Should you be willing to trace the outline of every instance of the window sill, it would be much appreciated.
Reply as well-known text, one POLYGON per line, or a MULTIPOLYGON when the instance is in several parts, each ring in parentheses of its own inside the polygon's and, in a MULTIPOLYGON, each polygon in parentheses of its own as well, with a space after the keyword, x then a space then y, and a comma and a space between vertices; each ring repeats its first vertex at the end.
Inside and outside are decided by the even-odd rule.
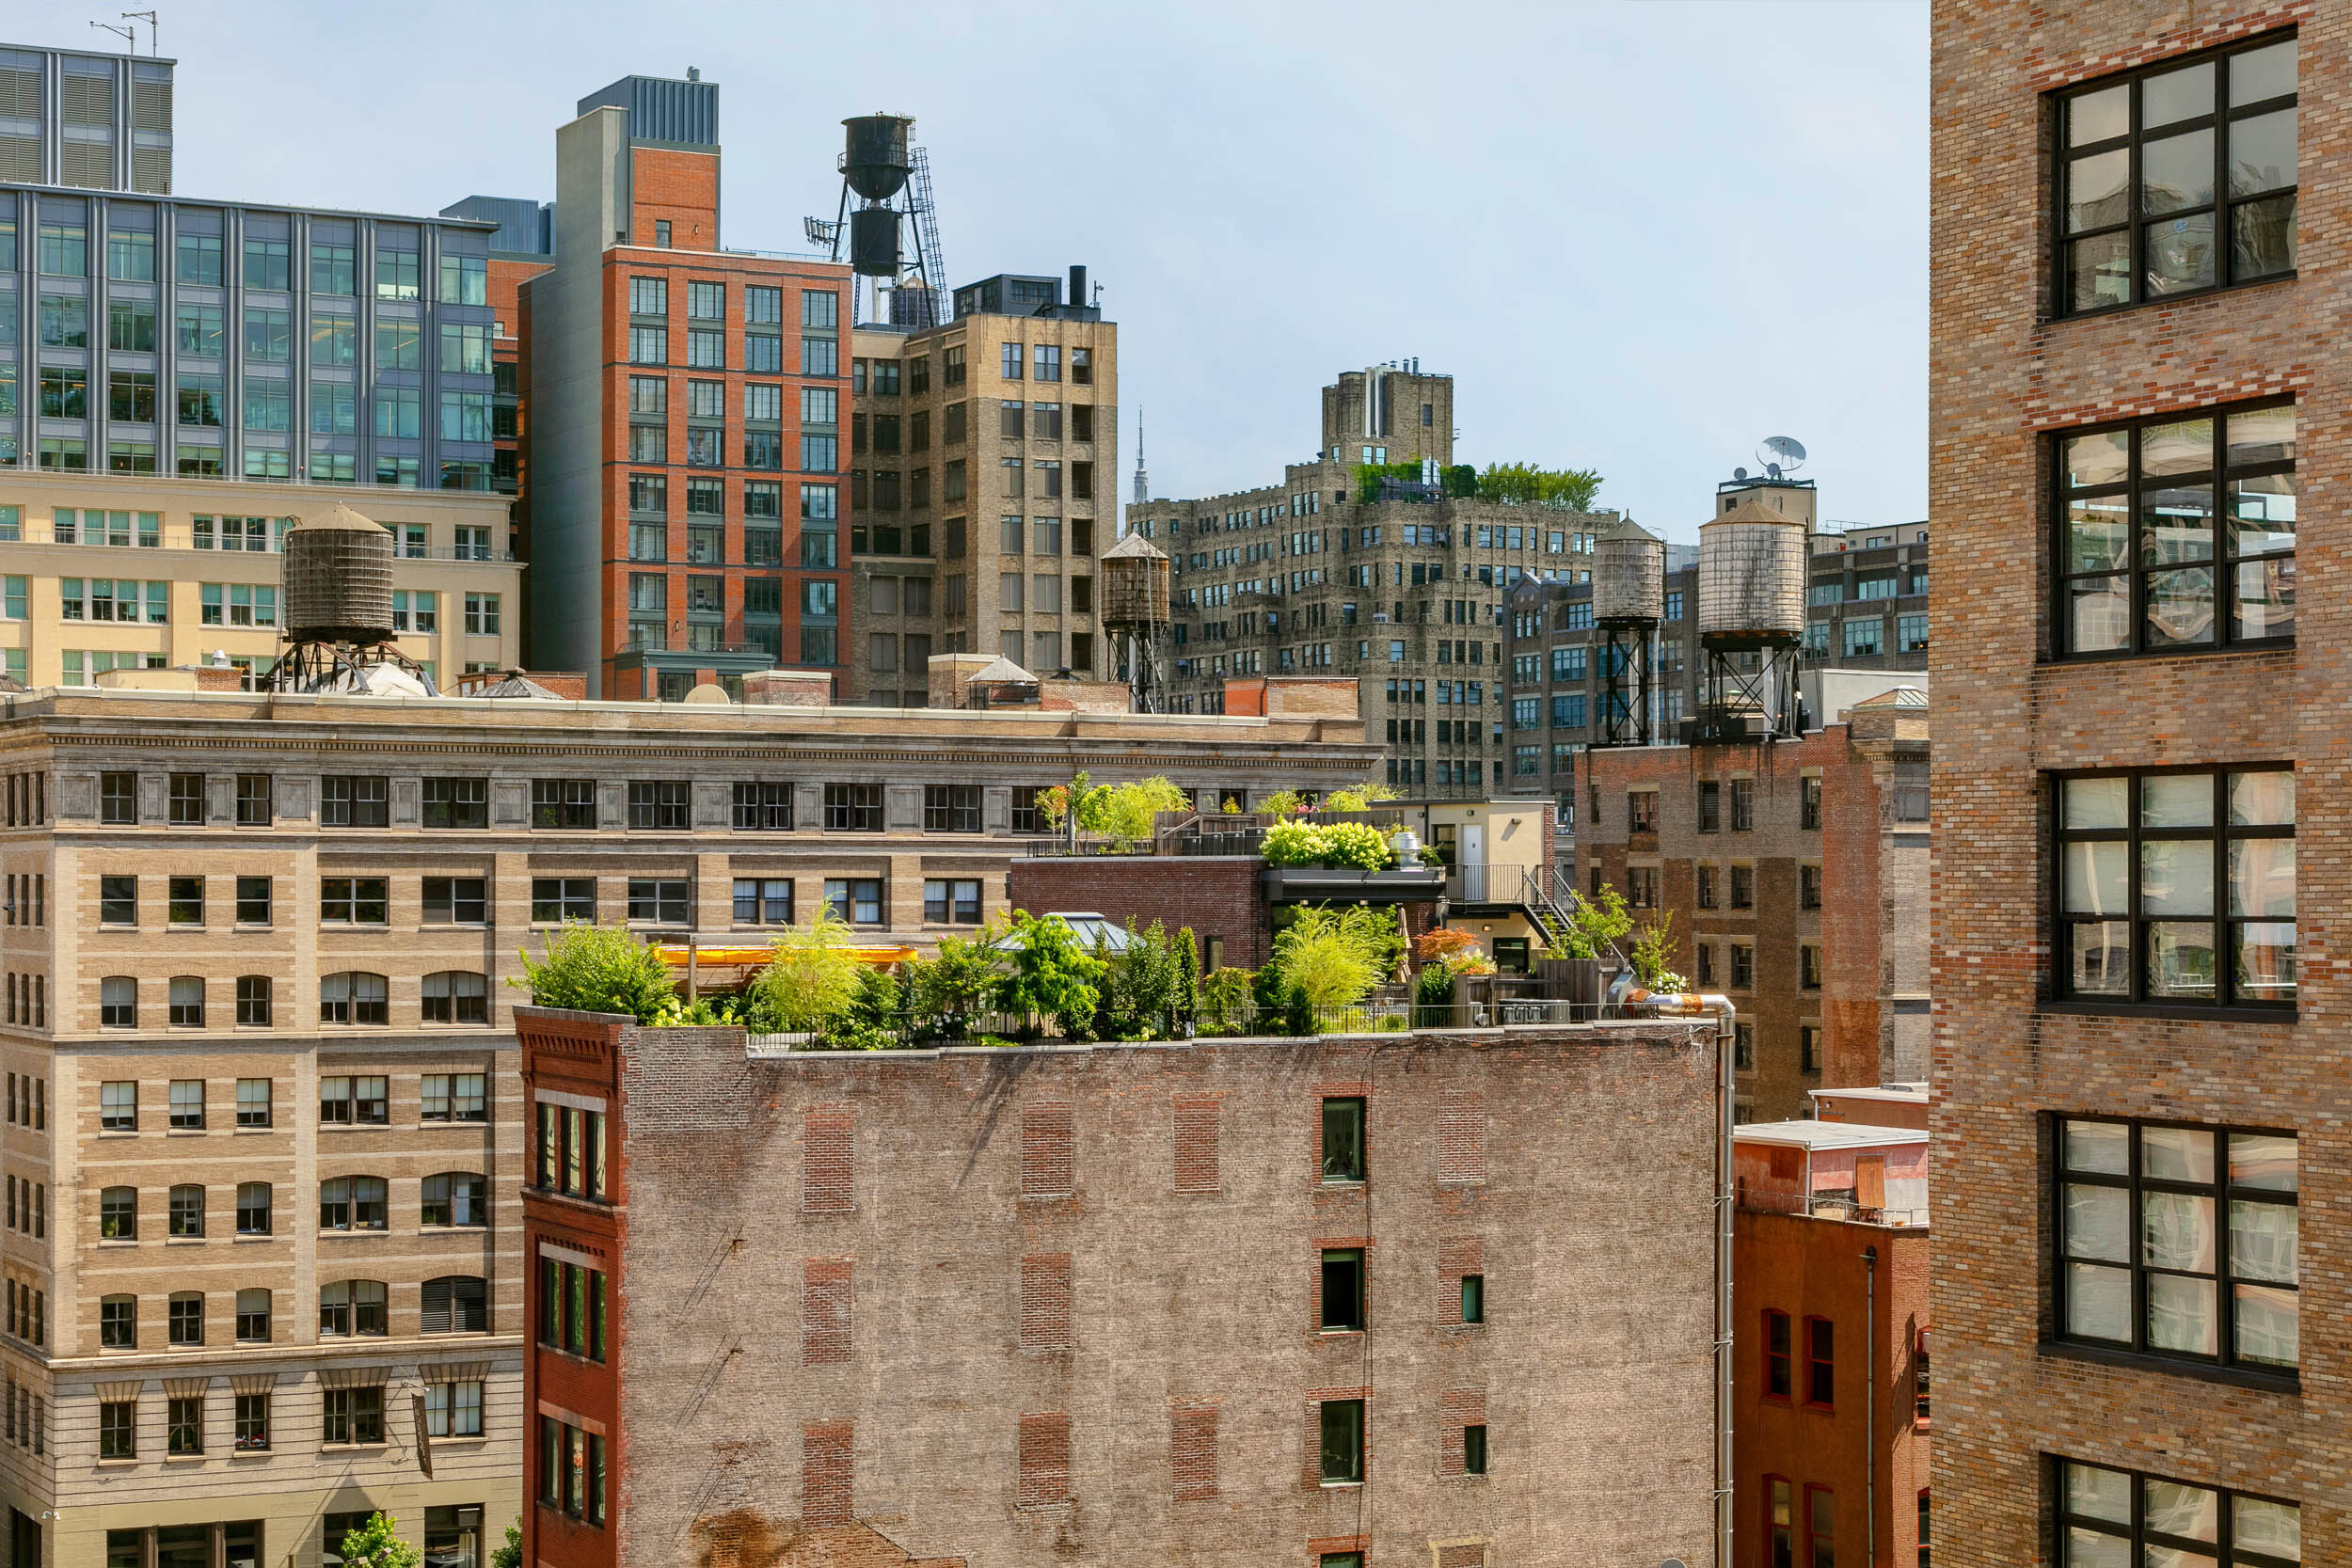
POLYGON ((226 1456, 232 1462, 265 1462, 273 1457, 272 1451, 266 1449, 248 1449, 235 1451, 226 1456))
POLYGON ((207 1456, 201 1453, 193 1454, 167 1454, 162 1462, 167 1466, 190 1466, 199 1465, 205 1462, 207 1456))
POLYGON ((2082 1361, 2126 1370, 2180 1377, 2300 1398, 2302 1392, 2298 1371, 2270 1372, 2169 1358, 2161 1355, 2070 1341, 2045 1340, 2037 1346, 2037 1354, 2052 1359, 2082 1361))
POLYGON ((2083 999, 2044 997, 2036 1001, 2036 1013, 2171 1019, 2184 1022, 2256 1022, 2293 1027, 2299 1020, 2296 1007, 2285 1006, 2215 1006, 2098 1001, 2083 999))
POLYGON ((139 1462, 135 1458, 102 1458, 94 1462, 100 1470, 124 1470, 135 1468, 139 1462))
POLYGON ((2189 646, 2143 651, 2126 650, 2096 650, 2057 653, 2037 660, 2037 668, 2047 669, 2101 665, 2119 662, 2155 662, 2171 659, 2203 659, 2233 656, 2272 656, 2294 653, 2296 645, 2294 637, 2203 646, 2189 646))
POLYGON ((1323 1491, 1341 1491, 1360 1489, 1365 1483, 1359 1481, 1337 1481, 1322 1480, 1317 1483, 1323 1491))
POLYGON ((362 1443, 322 1443, 319 1452, 326 1454, 381 1453, 390 1446, 383 1441, 362 1443))
POLYGON ((2151 309, 2160 309, 2298 280, 2298 271, 2291 269, 2286 272, 2246 280, 2222 283, 2197 290, 2105 306, 2084 310, 2054 311, 2040 318, 2038 327, 2045 330, 2078 322, 2106 319, 2151 309))
POLYGON ((231 1237, 232 1243, 263 1243, 277 1240, 273 1234, 266 1232, 238 1232, 231 1237))

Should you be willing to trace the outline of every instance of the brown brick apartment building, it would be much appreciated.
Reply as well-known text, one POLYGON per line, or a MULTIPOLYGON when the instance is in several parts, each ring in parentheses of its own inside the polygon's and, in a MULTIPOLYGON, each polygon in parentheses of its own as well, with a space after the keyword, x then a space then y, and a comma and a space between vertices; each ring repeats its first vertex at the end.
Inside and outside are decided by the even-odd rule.
POLYGON ((1857 705, 1841 722, 1780 744, 1592 749, 1578 755, 1581 811, 1574 886, 1589 895, 1605 883, 1622 892, 1639 919, 1670 913, 1680 972, 1700 990, 1724 990, 1739 1007, 1738 1102, 1742 1118, 1781 1121, 1806 1114, 1808 1090, 1924 1078, 1927 1061, 1928 706, 1917 691, 1904 688, 1857 705))
POLYGON ((2341 4, 2094 2, 1934 6, 1931 504, 1937 529, 1931 663, 1937 717, 1934 940, 1938 1559, 1947 1566, 2165 1561, 2259 1565, 2352 1561, 2352 1341, 2341 1213, 2352 1196, 2345 1055, 2346 726, 2352 606, 2323 591, 2297 623, 2296 579, 2334 586, 2345 555, 2345 192, 2332 174, 2352 138, 2352 10, 2341 4), (2297 538, 2296 492, 2314 494, 2314 534, 2297 538))
POLYGON ((537 1328, 525 1393, 540 1424, 530 1455, 525 1558, 558 1568, 675 1560, 736 1561, 862 1523, 914 1556, 950 1555, 979 1568, 1054 1560, 1418 1566, 1709 1559, 1712 1533, 1711 1175, 1716 1155, 1713 1026, 1628 1022, 1556 1030, 850 1055, 766 1052, 731 1030, 644 1030, 602 1015, 521 1010, 526 1082, 541 1143, 525 1203, 537 1328))
POLYGON ((745 673, 779 665, 836 670, 850 629, 843 535, 851 525, 841 477, 850 270, 831 261, 722 248, 716 84, 628 78, 581 103, 580 118, 559 130, 554 266, 520 284, 530 410, 523 445, 532 569, 532 659, 543 667, 587 670, 594 695, 676 700, 707 678, 731 687, 745 673))

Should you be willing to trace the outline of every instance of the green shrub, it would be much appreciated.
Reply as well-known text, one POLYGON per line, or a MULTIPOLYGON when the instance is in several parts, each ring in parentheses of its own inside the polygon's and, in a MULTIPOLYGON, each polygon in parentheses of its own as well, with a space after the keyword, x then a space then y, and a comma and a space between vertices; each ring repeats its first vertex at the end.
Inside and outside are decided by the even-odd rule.
POLYGON ((341 1544, 341 1557, 346 1568, 420 1568, 423 1556, 418 1547, 399 1539, 393 1519, 379 1511, 369 1517, 362 1525, 348 1531, 341 1544))
POLYGON ((1603 884, 1597 898, 1571 893, 1567 927, 1555 945, 1565 950, 1558 953, 1547 948, 1546 956, 1586 959, 1606 957, 1633 929, 1633 917, 1624 899, 1613 885, 1603 884))
POLYGON ((850 1003, 825 1024, 822 1032, 812 1044, 813 1049, 834 1051, 872 1051, 897 1048, 905 1043, 904 992, 898 980, 882 969, 860 964, 850 1003))
POLYGON ((1269 865, 1378 871, 1388 869, 1395 858, 1379 830, 1368 824, 1352 822, 1320 823, 1293 820, 1278 823, 1264 832, 1261 851, 1269 865))
POLYGON ((1179 962, 1175 943, 1168 937, 1161 923, 1154 921, 1145 932, 1127 927, 1124 951, 1104 956, 1104 968, 1092 1032, 1105 1039, 1158 1038, 1170 1032, 1179 990, 1179 962))
POLYGON ((864 966, 853 952, 852 929, 829 904, 819 904, 809 922, 778 934, 770 962, 750 984, 757 1004, 776 1033, 820 1033, 849 1010, 858 995, 864 966))
POLYGON ((936 958, 908 964, 907 988, 912 1011, 925 1034, 937 1038, 959 1039, 970 1037, 978 1016, 989 1009, 1004 973, 1002 956, 993 948, 992 936, 986 932, 978 939, 940 938, 936 958))
POLYGON ((1200 979, 1198 1018, 1200 1033, 1212 1036, 1232 1035, 1240 1032, 1253 999, 1253 976, 1248 970, 1225 966, 1210 972, 1200 979))
POLYGON ((1417 977, 1414 993, 1416 1025, 1423 1027, 1444 1027, 1451 1022, 1450 1006, 1455 994, 1455 977, 1445 962, 1425 963, 1417 977))
POLYGON ((1395 921, 1391 912, 1364 906, 1335 909, 1322 905, 1298 909, 1293 921, 1275 938, 1273 965, 1286 987, 1301 995, 1309 1006, 1321 1009, 1349 1006, 1360 1001, 1394 971, 1395 921))
POLYGON ((1251 997, 1256 1008, 1254 1033, 1263 1036, 1304 1037, 1315 1033, 1313 1008, 1306 993, 1288 980, 1276 963, 1269 963, 1250 975, 1251 997))
POLYGON ((1151 839, 1157 813, 1189 811, 1192 801, 1178 786, 1162 775, 1146 780, 1089 789, 1079 798, 1078 819, 1080 830, 1111 838, 1121 850, 1151 839))
POLYGON ((510 978, 509 985, 529 989, 534 1006, 632 1016, 643 1026, 661 1022, 677 1006, 670 970, 658 952, 624 929, 570 922, 544 934, 547 958, 535 963, 525 947, 519 954, 524 974, 510 978))
POLYGON ((1480 499, 1526 504, 1548 502, 1580 512, 1589 511, 1603 479, 1595 469, 1549 469, 1528 464, 1491 465, 1478 477, 1476 493, 1480 499))
POLYGON ((489 1568, 520 1568, 522 1546, 521 1534, 518 1525, 511 1522, 507 1525, 505 1543, 492 1550, 488 1558, 489 1568))
POLYGON ((997 984, 996 1005, 1007 1012, 1053 1018, 1071 1038, 1084 1038, 1101 1000, 1097 986, 1105 966, 1084 950, 1073 929, 1057 916, 1034 917, 1015 910, 1011 927, 1020 942, 1010 951, 1011 969, 997 984))

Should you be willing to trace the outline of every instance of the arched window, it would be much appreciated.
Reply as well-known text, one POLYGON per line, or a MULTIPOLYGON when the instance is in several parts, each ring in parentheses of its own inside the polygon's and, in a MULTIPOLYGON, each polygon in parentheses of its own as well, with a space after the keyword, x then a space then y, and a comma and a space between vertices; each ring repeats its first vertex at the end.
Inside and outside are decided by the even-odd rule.
POLYGON ((205 1022, 205 982, 201 976, 182 976, 170 977, 167 989, 167 1022, 174 1027, 202 1027, 205 1022))
POLYGON ((101 1346, 103 1350, 134 1350, 137 1348, 136 1321, 136 1297, 128 1293, 103 1296, 100 1304, 101 1346))
POLYGON ((384 975, 363 972, 342 972, 322 976, 320 1019, 323 1023, 382 1025, 388 1024, 388 981, 384 975))
POLYGON ((137 981, 134 976, 104 976, 101 982, 101 1023, 103 1027, 130 1029, 137 1027, 137 981))
POLYGON ((426 1280, 423 1285, 420 1332, 425 1334, 460 1333, 485 1333, 490 1331, 485 1280, 476 1275, 448 1275, 426 1280))
POLYGON ((328 1231, 382 1230, 388 1227, 388 1188, 385 1179, 368 1176, 330 1178, 320 1184, 320 1229, 328 1231))
POLYGON ((485 1178, 478 1173, 450 1172, 427 1176, 422 1182, 421 1224, 432 1227, 485 1227, 488 1223, 485 1178))
POLYGON ((137 1238, 137 1191, 132 1186, 112 1186, 102 1190, 100 1208, 100 1240, 104 1241, 132 1241, 137 1238))
POLYGON ((380 1336, 388 1335, 387 1289, 384 1282, 361 1279, 337 1282, 323 1287, 320 1293, 320 1333, 323 1337, 380 1336))
POLYGON ((168 1198, 167 1232, 171 1237, 200 1238, 205 1234, 205 1187, 195 1184, 178 1184, 170 1189, 168 1198))
POLYGON ((480 973, 453 971, 428 974, 422 981, 422 1018, 428 1022, 485 1024, 489 1022, 486 977, 480 973))

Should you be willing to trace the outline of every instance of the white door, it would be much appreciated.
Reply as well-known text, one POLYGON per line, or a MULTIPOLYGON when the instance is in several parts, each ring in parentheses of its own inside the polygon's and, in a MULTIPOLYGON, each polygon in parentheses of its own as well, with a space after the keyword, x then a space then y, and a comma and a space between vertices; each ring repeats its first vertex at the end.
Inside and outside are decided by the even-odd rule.
POLYGON ((1487 875, 1485 862, 1483 823, 1466 822, 1458 831, 1458 863, 1462 870, 1464 902, 1484 903, 1487 897, 1487 875))

